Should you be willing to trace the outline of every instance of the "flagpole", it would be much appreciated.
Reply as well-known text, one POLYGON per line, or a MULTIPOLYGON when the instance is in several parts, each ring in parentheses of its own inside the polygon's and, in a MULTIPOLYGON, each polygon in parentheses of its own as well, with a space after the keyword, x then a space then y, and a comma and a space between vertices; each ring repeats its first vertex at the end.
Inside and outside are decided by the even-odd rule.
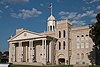
POLYGON ((52 14, 52 2, 51 4, 51 16, 52 14))

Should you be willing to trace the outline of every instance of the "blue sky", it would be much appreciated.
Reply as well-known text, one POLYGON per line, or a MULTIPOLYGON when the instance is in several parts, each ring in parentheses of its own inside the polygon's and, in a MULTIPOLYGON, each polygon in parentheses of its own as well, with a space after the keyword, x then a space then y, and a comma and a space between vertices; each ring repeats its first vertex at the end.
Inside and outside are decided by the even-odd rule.
POLYGON ((49 6, 51 2, 53 6, 53 14, 57 20, 65 19, 69 19, 73 24, 73 27, 82 26, 90 24, 94 24, 96 21, 95 17, 98 12, 100 12, 100 0, 0 0, 0 51, 3 51, 8 50, 8 44, 7 40, 8 40, 10 35, 15 35, 15 33, 16 29, 20 28, 24 28, 29 30, 32 31, 37 32, 41 32, 46 31, 47 25, 47 19, 50 15, 50 9, 48 9, 48 5, 49 6))

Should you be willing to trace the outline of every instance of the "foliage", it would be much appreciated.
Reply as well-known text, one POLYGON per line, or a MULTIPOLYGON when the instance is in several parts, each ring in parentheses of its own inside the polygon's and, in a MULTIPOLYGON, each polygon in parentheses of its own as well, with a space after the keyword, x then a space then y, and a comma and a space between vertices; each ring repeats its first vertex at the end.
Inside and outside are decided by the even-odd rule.
POLYGON ((89 34, 95 44, 95 46, 96 46, 100 45, 100 13, 98 13, 96 17, 97 21, 96 23, 90 26, 90 30, 91 29, 89 33, 91 34, 89 34))

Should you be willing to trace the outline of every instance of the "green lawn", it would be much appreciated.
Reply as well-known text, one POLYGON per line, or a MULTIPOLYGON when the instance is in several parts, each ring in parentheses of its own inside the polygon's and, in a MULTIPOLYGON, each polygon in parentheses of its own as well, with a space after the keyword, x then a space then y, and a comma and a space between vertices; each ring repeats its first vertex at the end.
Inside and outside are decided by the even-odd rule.
MULTIPOLYGON (((51 66, 37 66, 25 65, 14 65, 14 67, 72 67, 74 66, 63 65, 51 66)), ((88 67, 100 67, 100 65, 92 66, 91 65, 88 67)))
POLYGON ((73 67, 71 66, 65 65, 53 66, 37 66, 25 65, 14 65, 14 67, 73 67))
POLYGON ((92 66, 91 65, 88 67, 100 67, 100 65, 92 66))

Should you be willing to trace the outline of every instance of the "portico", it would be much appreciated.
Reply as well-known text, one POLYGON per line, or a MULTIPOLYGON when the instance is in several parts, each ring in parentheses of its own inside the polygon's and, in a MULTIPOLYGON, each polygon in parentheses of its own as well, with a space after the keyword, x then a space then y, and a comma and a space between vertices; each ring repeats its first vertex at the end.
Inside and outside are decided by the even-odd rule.
POLYGON ((37 33, 33 34, 35 33, 30 33, 29 31, 25 31, 23 32, 19 35, 17 37, 17 35, 11 39, 9 41, 9 53, 10 51, 9 58, 9 62, 13 62, 11 63, 16 62, 21 62, 34 63, 38 63, 47 64, 49 61, 49 63, 53 63, 52 60, 53 62, 52 58, 54 58, 53 54, 52 56, 50 55, 54 53, 50 53, 54 51, 50 51, 52 50, 51 45, 56 45, 54 44, 56 41, 56 39, 48 36, 41 35, 35 34, 37 33), (22 39, 21 37, 26 34, 27 34, 27 36, 24 36, 22 39), (29 37, 31 34, 32 36, 29 38, 29 37), (27 37, 28 35, 28 39, 27 37))

